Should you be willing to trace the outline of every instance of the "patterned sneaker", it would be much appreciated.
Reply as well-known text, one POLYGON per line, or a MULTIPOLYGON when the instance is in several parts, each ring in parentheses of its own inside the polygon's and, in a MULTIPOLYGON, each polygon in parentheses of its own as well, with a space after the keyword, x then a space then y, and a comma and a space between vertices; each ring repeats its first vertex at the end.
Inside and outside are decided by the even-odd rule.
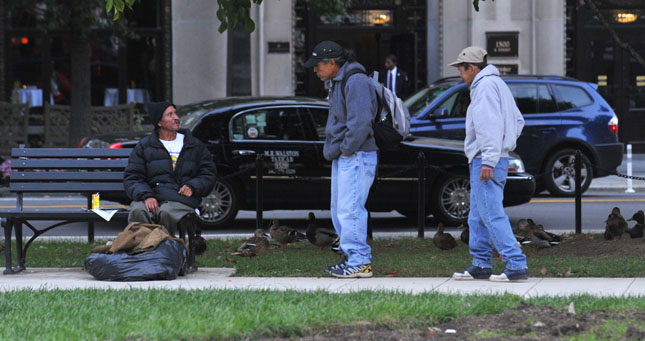
POLYGON ((343 255, 343 259, 338 264, 326 266, 324 269, 324 271, 330 274, 331 274, 331 272, 336 270, 343 269, 347 267, 347 257, 343 255))
POLYGON ((342 269, 337 269, 330 272, 331 275, 338 278, 367 278, 372 277, 372 269, 371 264, 361 264, 354 266, 348 266, 342 269))
POLYGON ((483 268, 471 265, 463 272, 454 272, 452 278, 456 280, 464 280, 485 279, 490 279, 492 272, 492 268, 483 268))
POLYGON ((528 270, 526 269, 517 270, 513 270, 506 268, 498 275, 490 275, 489 281, 500 282, 523 281, 528 279, 528 270))

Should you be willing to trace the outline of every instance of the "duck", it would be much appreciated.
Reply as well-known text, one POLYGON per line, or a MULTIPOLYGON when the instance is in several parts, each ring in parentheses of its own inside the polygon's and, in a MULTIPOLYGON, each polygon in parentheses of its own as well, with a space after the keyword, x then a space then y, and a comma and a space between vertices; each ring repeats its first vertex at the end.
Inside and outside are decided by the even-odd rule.
POLYGON ((467 223, 465 223, 461 225, 457 228, 462 228, 464 229, 460 235, 460 240, 467 245, 469 245, 469 227, 467 223))
POLYGON ((457 243, 453 236, 448 233, 444 233, 444 225, 440 222, 438 225, 438 229, 433 238, 434 245, 443 250, 449 250, 455 248, 457 245, 457 243))
POLYGON ((645 215, 643 211, 639 210, 629 219, 626 221, 637 221, 636 225, 630 229, 628 231, 632 239, 633 238, 643 238, 644 234, 645 220, 645 215))
POLYGON ((540 239, 548 241, 550 245, 556 245, 561 243, 561 237, 553 233, 547 232, 544 228, 542 224, 536 224, 531 218, 527 219, 532 231, 533 235, 540 239))
POLYGON ((257 229, 252 237, 248 238, 236 251, 231 254, 236 255, 243 257, 254 257, 258 256, 266 251, 269 247, 269 241, 263 229, 257 229))
POLYGON ((332 229, 324 228, 317 226, 315 216, 313 212, 308 212, 308 224, 306 232, 306 237, 313 245, 317 246, 322 250, 326 247, 333 245, 338 238, 337 233, 332 229))
POLYGON ((294 243, 302 240, 307 237, 302 233, 293 228, 291 228, 285 225, 280 225, 278 219, 274 219, 270 228, 270 235, 272 239, 281 244, 285 247, 290 243, 294 243))
POLYGON ((526 219, 520 219, 518 222, 516 227, 513 232, 518 242, 522 245, 531 243, 533 237, 533 233, 530 222, 526 219))
POLYGON ((628 226, 626 221, 621 214, 619 207, 614 207, 605 222, 606 226, 604 235, 604 239, 608 240, 621 239, 623 234, 627 231, 628 226))

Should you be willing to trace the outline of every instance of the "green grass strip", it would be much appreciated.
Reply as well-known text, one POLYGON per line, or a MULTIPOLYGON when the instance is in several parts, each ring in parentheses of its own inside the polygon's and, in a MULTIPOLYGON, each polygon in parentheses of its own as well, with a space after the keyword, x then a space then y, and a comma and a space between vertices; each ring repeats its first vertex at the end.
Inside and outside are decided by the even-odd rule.
MULTIPOLYGON (((430 325, 464 315, 494 314, 521 304, 522 298, 513 295, 489 296, 476 295, 464 296, 431 293, 416 295, 388 292, 362 292, 343 294, 332 294, 324 292, 211 290, 195 291, 131 290, 90 290, 17 291, 0 293, 0 309, 2 320, 0 340, 24 339, 28 340, 107 339, 197 339, 266 336, 302 336, 334 324, 363 322, 380 323, 406 323, 430 325)), ((626 309, 645 310, 645 301, 622 298, 594 298, 587 295, 565 298, 543 298, 526 300, 525 302, 565 308, 572 301, 580 312, 602 309, 626 309)))

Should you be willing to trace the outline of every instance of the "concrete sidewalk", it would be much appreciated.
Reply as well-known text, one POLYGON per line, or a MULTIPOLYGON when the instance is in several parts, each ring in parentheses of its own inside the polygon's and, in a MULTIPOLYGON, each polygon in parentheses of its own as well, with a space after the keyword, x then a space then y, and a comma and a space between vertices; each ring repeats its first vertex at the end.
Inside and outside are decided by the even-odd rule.
POLYGON ((280 290, 311 291, 320 290, 336 293, 346 293, 366 290, 375 291, 397 291, 415 294, 430 292, 450 294, 481 294, 498 295, 508 293, 526 298, 542 296, 562 296, 586 294, 601 297, 611 296, 620 297, 645 297, 645 278, 530 278, 526 282, 502 283, 486 281, 456 281, 450 278, 407 278, 403 277, 356 279, 338 279, 330 277, 309 277, 305 278, 283 277, 274 278, 260 277, 230 277, 235 271, 231 268, 201 268, 195 273, 170 281, 112 282, 97 281, 79 268, 30 268, 23 272, 15 275, 0 275, 0 291, 7 291, 28 289, 32 290, 73 289, 136 289, 197 290, 220 289, 257 290, 280 290))

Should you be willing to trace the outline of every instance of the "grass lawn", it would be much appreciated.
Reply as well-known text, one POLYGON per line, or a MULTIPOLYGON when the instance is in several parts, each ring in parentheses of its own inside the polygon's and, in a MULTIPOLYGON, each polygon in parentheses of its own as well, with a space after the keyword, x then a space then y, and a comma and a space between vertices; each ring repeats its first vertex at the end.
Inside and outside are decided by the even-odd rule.
MULTIPOLYGON (((524 253, 528 256, 529 276, 536 277, 645 277, 645 239, 631 239, 616 241, 604 241, 601 235, 566 235, 561 245, 535 252, 531 247, 524 247, 524 253)), ((322 270, 324 266, 338 262, 339 256, 327 250, 322 251, 305 241, 283 249, 276 245, 259 257, 252 259, 229 255, 243 240, 232 240, 208 240, 209 247, 207 252, 197 259, 198 266, 207 267, 236 267, 236 276, 296 276, 313 277, 326 275, 322 270)), ((373 267, 375 276, 426 277, 449 277, 454 271, 465 269, 471 262, 471 257, 465 244, 459 242, 457 248, 447 251, 441 250, 434 246, 430 239, 421 240, 409 238, 400 239, 377 239, 372 242, 373 252, 373 267)), ((93 244, 78 242, 49 242, 35 241, 28 251, 27 267, 81 267, 88 252, 95 245, 104 241, 93 244)), ((501 260, 496 257, 494 261, 494 271, 500 271, 504 268, 501 260)), ((5 265, 3 256, 0 264, 5 265)))
MULTIPOLYGON (((580 296, 565 298, 540 298, 524 300, 517 296, 463 296, 432 293, 416 295, 388 292, 362 292, 346 294, 332 294, 324 292, 210 290, 198 291, 127 290, 121 291, 109 290, 37 291, 0 292, 0 310, 2 314, 1 340, 25 339, 33 340, 120 339, 200 339, 286 337, 310 335, 338 330, 340 325, 367 326, 372 329, 387 326, 383 332, 401 331, 412 328, 423 333, 433 326, 449 323, 453 319, 471 316, 491 319, 485 314, 499 314, 508 309, 524 309, 531 306, 552 306, 561 313, 573 301, 579 315, 601 311, 609 314, 627 311, 645 313, 645 300, 637 300, 580 296)), ((607 322, 600 324, 599 332, 587 325, 583 335, 601 335, 607 322)), ((627 327, 615 328, 613 336, 620 340, 628 331, 627 327)), ((478 335, 510 335, 505 332, 482 330, 478 335)), ((518 331, 510 331, 511 338, 518 331)))

